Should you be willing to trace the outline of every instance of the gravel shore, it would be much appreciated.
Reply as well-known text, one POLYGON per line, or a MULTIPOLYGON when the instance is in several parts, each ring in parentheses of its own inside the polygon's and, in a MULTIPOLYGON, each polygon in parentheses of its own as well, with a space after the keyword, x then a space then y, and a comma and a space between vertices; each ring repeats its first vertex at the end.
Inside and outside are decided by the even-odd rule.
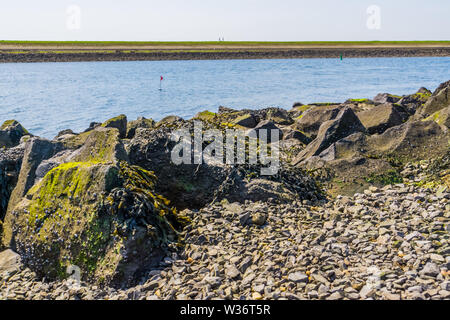
POLYGON ((159 267, 144 278, 141 285, 124 290, 79 284, 71 279, 61 282, 44 283, 35 279, 35 274, 28 269, 22 269, 12 273, 0 275, 0 299, 108 299, 112 300, 133 299, 141 300, 166 299, 349 299, 450 299, 450 245, 449 240, 450 194, 400 184, 379 189, 373 188, 353 197, 341 197, 318 206, 312 206, 306 201, 293 203, 289 205, 272 205, 265 203, 216 203, 198 211, 185 211, 194 221, 183 231, 187 244, 181 251, 174 246, 159 267))

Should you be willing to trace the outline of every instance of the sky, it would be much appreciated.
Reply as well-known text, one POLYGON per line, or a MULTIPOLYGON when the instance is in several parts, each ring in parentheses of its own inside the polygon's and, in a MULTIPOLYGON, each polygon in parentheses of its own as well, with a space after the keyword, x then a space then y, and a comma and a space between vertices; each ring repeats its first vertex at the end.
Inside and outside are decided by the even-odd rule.
POLYGON ((0 6, 0 40, 67 40, 118 41, 122 40, 135 41, 217 41, 219 37, 229 41, 346 41, 385 40, 450 40, 450 1, 446 0, 251 0, 68 0, 18 0, 10 1, 2 0, 0 6))

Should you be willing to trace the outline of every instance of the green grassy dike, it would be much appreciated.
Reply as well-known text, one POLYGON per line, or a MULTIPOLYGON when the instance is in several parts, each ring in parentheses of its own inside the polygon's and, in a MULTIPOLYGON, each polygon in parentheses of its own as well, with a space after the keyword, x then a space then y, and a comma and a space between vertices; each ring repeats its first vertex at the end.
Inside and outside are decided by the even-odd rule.
POLYGON ((29 45, 38 46, 121 46, 206 46, 212 45, 217 46, 309 46, 313 47, 318 46, 336 46, 340 47, 353 46, 414 46, 435 45, 450 46, 450 41, 288 41, 283 42, 261 41, 175 41, 91 41, 38 41, 0 40, 0 45, 12 45, 25 46, 29 45))

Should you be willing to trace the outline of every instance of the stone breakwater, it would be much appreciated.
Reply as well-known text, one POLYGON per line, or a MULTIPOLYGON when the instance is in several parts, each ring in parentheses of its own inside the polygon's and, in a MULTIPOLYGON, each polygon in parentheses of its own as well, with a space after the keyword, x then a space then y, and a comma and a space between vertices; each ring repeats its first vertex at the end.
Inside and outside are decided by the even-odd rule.
POLYGON ((0 298, 5 299, 389 299, 450 299, 450 245, 449 241, 450 189, 450 82, 445 82, 433 93, 424 88, 406 97, 383 93, 371 99, 352 99, 340 104, 294 104, 292 109, 237 110, 221 107, 217 113, 204 110, 188 121, 173 115, 158 122, 143 118, 131 121, 122 115, 102 123, 92 123, 84 132, 62 131, 51 141, 34 136, 14 120, 8 120, 0 128, 1 241, 0 264, 0 298), (176 144, 169 136, 176 129, 194 130, 196 121, 202 121, 204 130, 244 130, 279 129, 280 169, 275 176, 260 175, 261 164, 204 163, 197 165, 171 163, 171 151, 176 144))
POLYGON ((66 62, 89 61, 148 61, 171 60, 210 60, 233 59, 289 59, 312 58, 337 58, 341 55, 347 58, 394 57, 450 57, 450 47, 415 47, 411 48, 405 47, 391 48, 375 47, 373 48, 314 48, 292 49, 241 49, 237 50, 233 49, 203 50, 178 50, 174 51, 166 50, 143 51, 137 50, 115 50, 110 52, 89 50, 79 50, 75 52, 72 50, 60 50, 56 52, 48 51, 49 52, 34 50, 2 50, 0 53, 0 62, 8 63, 17 62, 66 62))

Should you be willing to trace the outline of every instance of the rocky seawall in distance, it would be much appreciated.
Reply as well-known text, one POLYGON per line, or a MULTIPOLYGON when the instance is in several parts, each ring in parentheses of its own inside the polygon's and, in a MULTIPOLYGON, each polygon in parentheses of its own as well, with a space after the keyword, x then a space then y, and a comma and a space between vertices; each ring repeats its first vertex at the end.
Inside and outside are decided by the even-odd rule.
POLYGON ((375 47, 373 48, 314 48, 292 49, 226 49, 220 48, 216 50, 114 50, 62 50, 54 51, 18 49, 16 50, 0 50, 0 63, 27 62, 66 62, 89 61, 142 61, 187 60, 261 59, 285 59, 318 58, 337 58, 342 55, 347 58, 399 57, 450 57, 450 47, 375 47))
MULTIPOLYGON (((17 121, 9 120, 0 127, 0 237, 0 299, 398 299, 450 299, 450 293, 450 132, 450 82, 445 82, 433 93, 424 88, 411 95, 378 94, 374 99, 350 99, 343 103, 295 104, 292 109, 237 110, 220 107, 217 113, 204 110, 188 121, 173 115, 158 122, 143 118, 131 121, 122 115, 102 123, 93 123, 83 132, 62 131, 52 141, 34 136, 17 121), (279 168, 274 175, 261 175, 263 164, 236 164, 217 162, 175 165, 171 157, 177 142, 170 138, 175 129, 193 132, 199 122, 203 130, 256 132, 259 140, 264 129, 279 129, 279 168)), ((208 148, 213 142, 205 138, 201 147, 208 148)))

